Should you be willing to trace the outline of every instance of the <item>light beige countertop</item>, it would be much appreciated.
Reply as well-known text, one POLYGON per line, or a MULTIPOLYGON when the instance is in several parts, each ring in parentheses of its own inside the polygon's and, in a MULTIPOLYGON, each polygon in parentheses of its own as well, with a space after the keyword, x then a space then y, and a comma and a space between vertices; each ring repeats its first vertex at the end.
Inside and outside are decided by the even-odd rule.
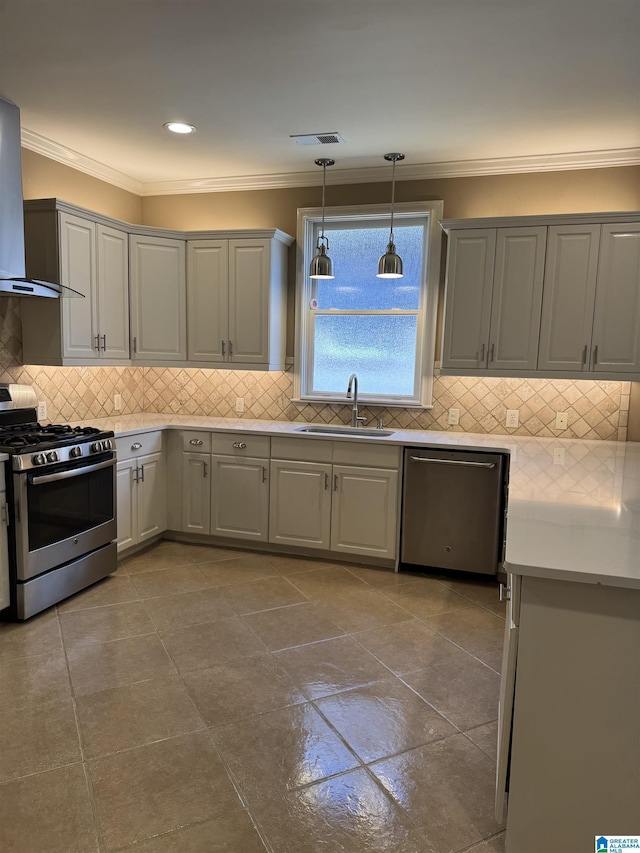
POLYGON ((113 430, 118 436, 162 429, 199 429, 229 432, 252 431, 267 435, 285 435, 305 439, 378 443, 405 446, 458 447, 483 450, 503 450, 511 455, 505 568, 519 574, 640 589, 640 443, 595 441, 411 430, 397 430, 388 436, 357 437, 299 433, 300 423, 163 414, 136 414, 90 421, 91 425, 113 430))

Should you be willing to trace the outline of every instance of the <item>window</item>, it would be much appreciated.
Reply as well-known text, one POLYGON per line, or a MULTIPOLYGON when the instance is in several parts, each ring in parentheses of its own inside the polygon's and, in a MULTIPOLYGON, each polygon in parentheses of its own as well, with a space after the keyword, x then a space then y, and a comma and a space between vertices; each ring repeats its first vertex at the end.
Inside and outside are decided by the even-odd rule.
POLYGON ((379 257, 384 253, 389 237, 389 205, 354 208, 330 208, 325 211, 325 227, 335 278, 331 280, 310 280, 308 271, 321 227, 321 209, 303 209, 298 212, 298 264, 295 396, 302 401, 344 402, 349 375, 356 372, 359 382, 359 397, 363 402, 388 406, 431 406, 441 234, 436 222, 442 215, 443 202, 431 202, 395 205, 394 213, 394 238, 398 254, 402 257, 404 277, 397 279, 376 278, 379 257))

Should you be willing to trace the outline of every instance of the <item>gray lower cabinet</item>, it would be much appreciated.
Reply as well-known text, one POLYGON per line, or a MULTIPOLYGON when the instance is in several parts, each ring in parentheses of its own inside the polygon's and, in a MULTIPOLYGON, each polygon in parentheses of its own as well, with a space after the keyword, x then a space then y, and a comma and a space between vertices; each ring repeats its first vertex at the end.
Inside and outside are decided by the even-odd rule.
POLYGON ((117 545, 119 553, 159 536, 167 527, 166 478, 164 456, 162 450, 162 431, 118 438, 117 443, 118 460, 116 468, 117 530, 117 545))
POLYGON ((257 541, 268 541, 269 509, 269 438, 264 436, 247 437, 243 434, 194 432, 182 433, 182 530, 186 532, 257 541), (225 453, 212 453, 211 450, 223 450, 225 453), (253 451, 260 456, 245 455, 253 451))
POLYGON ((6 488, 5 481, 4 466, 0 466, 0 611, 9 606, 10 602, 9 572, 8 541, 7 527, 8 523, 8 509, 6 501, 6 488))
POLYGON ((328 463, 271 459, 271 476, 269 526, 269 542, 328 550, 331 544, 331 509, 332 465, 328 463))

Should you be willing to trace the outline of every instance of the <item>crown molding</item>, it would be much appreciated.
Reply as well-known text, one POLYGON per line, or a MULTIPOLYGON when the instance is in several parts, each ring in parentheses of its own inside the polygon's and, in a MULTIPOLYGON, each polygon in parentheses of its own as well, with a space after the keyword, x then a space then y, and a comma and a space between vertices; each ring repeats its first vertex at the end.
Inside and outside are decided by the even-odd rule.
POLYGON ((64 146, 22 126, 21 131, 21 145, 25 148, 60 163, 139 196, 143 195, 143 183, 123 173, 64 146))
MULTIPOLYGON (((152 182, 141 182, 110 167, 65 147, 23 127, 21 134, 23 147, 140 196, 150 196, 294 188, 322 185, 322 178, 318 170, 288 173, 152 182)), ((398 167, 396 181, 409 181, 508 174, 573 170, 636 165, 640 165, 640 147, 610 150, 470 160, 444 161, 417 165, 405 164, 398 167)), ((331 170, 329 184, 341 185, 389 181, 389 170, 386 166, 331 170)))

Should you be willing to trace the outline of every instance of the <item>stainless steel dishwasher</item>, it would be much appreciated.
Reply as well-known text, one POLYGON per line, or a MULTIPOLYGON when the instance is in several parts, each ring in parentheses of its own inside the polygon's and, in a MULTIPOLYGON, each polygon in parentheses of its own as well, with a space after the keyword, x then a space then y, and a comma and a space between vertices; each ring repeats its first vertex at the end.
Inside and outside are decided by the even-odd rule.
POLYGON ((424 566, 495 575, 502 558, 508 467, 508 454, 421 448, 405 448, 400 563, 407 566, 424 566))

